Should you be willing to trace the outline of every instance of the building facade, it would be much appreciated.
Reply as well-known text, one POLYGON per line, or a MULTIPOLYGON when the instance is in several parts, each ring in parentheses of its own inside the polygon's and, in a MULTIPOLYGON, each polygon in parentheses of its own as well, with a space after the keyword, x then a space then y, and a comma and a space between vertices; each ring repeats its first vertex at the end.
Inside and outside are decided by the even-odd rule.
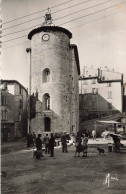
POLYGON ((1 80, 1 135, 2 141, 6 141, 13 140, 17 138, 25 136, 27 133, 27 103, 28 93, 27 91, 18 81, 14 80, 1 80))
POLYGON ((126 116, 126 83, 124 83, 124 90, 123 103, 124 101, 123 106, 123 111, 126 116))
POLYGON ((117 113, 122 113, 123 109, 123 78, 122 74, 113 72, 109 72, 104 70, 99 69, 95 70, 86 68, 83 72, 84 73, 79 79, 79 96, 80 108, 79 106, 80 114, 80 123, 81 123, 88 120, 99 118, 117 113))
POLYGON ((31 119, 30 129, 36 133, 51 132, 61 132, 66 131, 70 133, 78 131, 79 111, 79 99, 78 76, 80 73, 79 60, 78 53, 76 45, 71 45, 70 40, 72 36, 71 32, 70 32, 64 28, 53 26, 51 22, 51 16, 49 12, 45 17, 46 19, 43 26, 33 30, 29 33, 28 37, 31 41, 31 51, 29 52, 30 58, 30 93, 37 95, 37 98, 35 106, 35 117, 31 119))

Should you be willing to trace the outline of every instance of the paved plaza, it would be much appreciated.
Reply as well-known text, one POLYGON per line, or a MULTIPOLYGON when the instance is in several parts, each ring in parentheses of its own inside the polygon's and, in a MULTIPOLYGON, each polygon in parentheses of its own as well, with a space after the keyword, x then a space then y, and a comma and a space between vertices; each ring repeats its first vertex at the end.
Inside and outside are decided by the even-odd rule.
POLYGON ((126 194, 126 186, 125 182, 126 178, 126 150, 121 150, 121 153, 108 152, 107 141, 106 143, 100 142, 104 140, 99 139, 94 141, 89 139, 88 157, 80 157, 74 157, 75 151, 75 146, 68 147, 68 153, 62 153, 60 146, 55 148, 55 154, 54 158, 50 158, 50 155, 46 154, 41 160, 36 160, 33 156, 33 147, 26 148, 26 142, 21 143, 17 142, 17 150, 15 150, 11 143, 10 143, 3 145, 4 149, 3 151, 1 160, 2 164, 2 194, 19 194, 17 193, 26 194, 61 194, 59 193, 68 194, 91 194, 95 193, 99 194, 103 193, 112 194, 126 194), (97 149, 98 141, 101 148, 102 146, 105 150, 105 155, 99 155, 97 149), (7 152, 7 145, 11 148, 7 152))

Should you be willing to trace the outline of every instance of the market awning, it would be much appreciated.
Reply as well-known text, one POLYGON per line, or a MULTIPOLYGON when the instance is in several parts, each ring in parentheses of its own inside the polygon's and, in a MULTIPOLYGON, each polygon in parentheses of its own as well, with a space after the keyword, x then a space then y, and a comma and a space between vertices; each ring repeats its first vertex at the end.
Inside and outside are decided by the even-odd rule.
POLYGON ((121 122, 114 121, 112 120, 106 121, 100 120, 102 121, 98 121, 96 122, 104 123, 115 124, 119 124, 121 122))

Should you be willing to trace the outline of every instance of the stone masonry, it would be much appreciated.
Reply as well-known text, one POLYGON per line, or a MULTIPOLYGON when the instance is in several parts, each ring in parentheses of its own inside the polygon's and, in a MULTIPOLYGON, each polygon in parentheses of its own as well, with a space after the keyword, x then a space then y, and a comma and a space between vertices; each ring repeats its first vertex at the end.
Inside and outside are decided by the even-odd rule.
POLYGON ((65 29, 60 27, 50 26, 44 26, 34 30, 29 33, 28 38, 31 39, 31 94, 38 92, 38 100, 36 103, 36 117, 31 120, 31 130, 37 133, 41 133, 46 132, 45 127, 45 118, 50 118, 50 132, 61 132, 66 131, 70 133, 78 131, 79 107, 78 79, 78 74, 80 73, 79 64, 78 54, 76 45, 70 45, 70 39, 72 35, 69 31, 65 29), (50 109, 45 111, 45 107, 44 96, 45 94, 49 94, 50 98, 50 109), (45 69, 48 69, 50 73, 50 78, 48 82, 43 83, 43 73, 45 69), (45 41, 43 40, 43 36, 46 34, 49 38, 45 41))

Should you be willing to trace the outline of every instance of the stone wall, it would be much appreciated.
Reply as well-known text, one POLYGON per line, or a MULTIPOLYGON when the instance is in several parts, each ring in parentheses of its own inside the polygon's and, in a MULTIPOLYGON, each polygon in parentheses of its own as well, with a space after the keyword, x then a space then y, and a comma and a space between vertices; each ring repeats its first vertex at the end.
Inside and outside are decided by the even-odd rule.
POLYGON ((70 67, 71 71, 70 77, 71 93, 71 133, 76 133, 78 131, 79 127, 79 93, 78 78, 77 63, 76 65, 75 54, 74 49, 75 48, 71 47, 70 52, 70 61, 71 69, 70 67))
MULTIPOLYGON (((44 118, 48 116, 51 120, 51 132, 60 132, 64 131, 71 132, 71 126, 74 124, 71 124, 71 108, 72 104, 71 103, 73 99, 72 87, 76 84, 73 82, 78 82, 76 65, 75 62, 74 54, 71 54, 70 43, 69 37, 65 33, 56 31, 49 31, 47 32, 41 32, 36 34, 32 37, 31 44, 31 83, 31 93, 38 92, 38 101, 36 107, 36 118, 32 119, 31 124, 31 129, 35 132, 40 133, 44 132, 44 118), (42 78, 43 70, 47 68, 50 70, 50 81, 46 83, 42 83, 42 78), (44 110, 44 104, 43 97, 47 92, 50 96, 50 110, 44 110), (47 34, 50 36, 49 40, 44 42, 41 37, 45 34, 47 34), (71 82, 71 75, 74 78, 71 82)), ((77 90, 75 88, 75 93, 77 90)))

